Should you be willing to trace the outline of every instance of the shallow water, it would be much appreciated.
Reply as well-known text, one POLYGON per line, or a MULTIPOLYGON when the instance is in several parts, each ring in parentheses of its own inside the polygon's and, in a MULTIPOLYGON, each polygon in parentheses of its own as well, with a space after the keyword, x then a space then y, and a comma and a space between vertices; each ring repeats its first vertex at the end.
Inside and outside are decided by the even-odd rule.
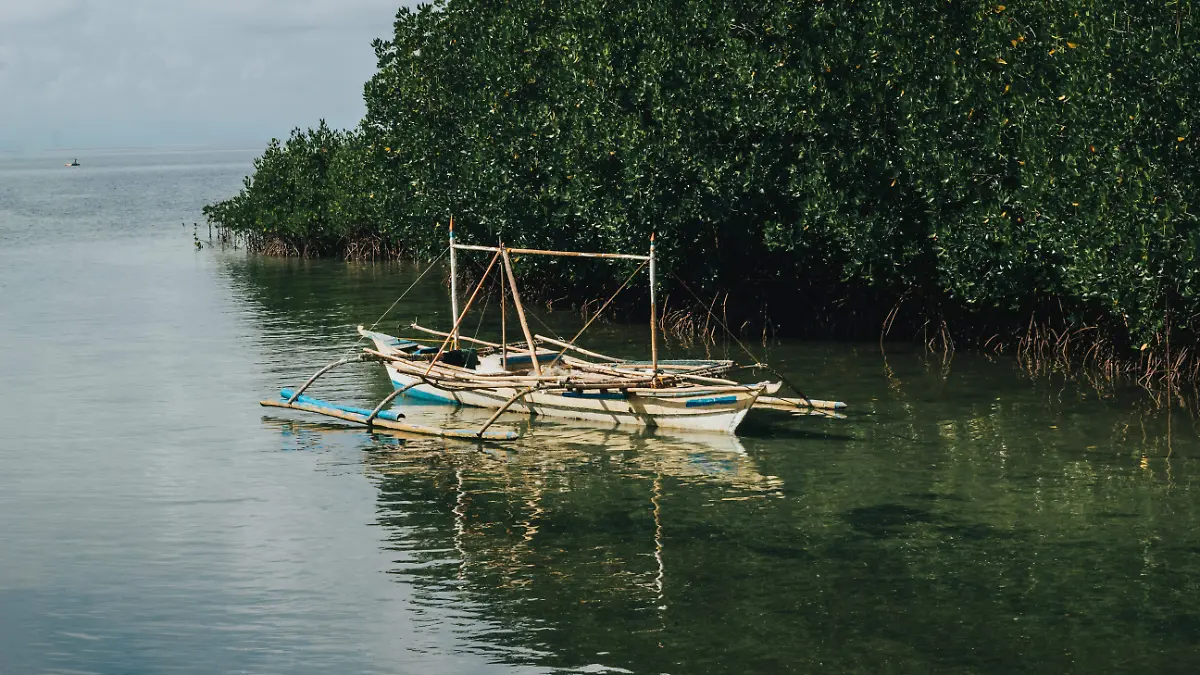
MULTIPOLYGON (((1076 385, 1027 380, 1010 364, 961 354, 947 365, 909 348, 784 342, 770 345, 770 359, 817 397, 845 399, 854 407, 843 421, 765 413, 748 421, 740 438, 633 433, 577 424, 507 422, 530 433, 510 448, 370 434, 255 405, 355 347, 354 325, 374 322, 422 270, 419 266, 263 259, 209 246, 198 208, 236 190, 254 154, 249 152, 127 152, 80 158, 83 167, 63 168, 70 157, 0 156, 0 673, 14 672, 764 672, 1190 672, 1200 656, 1200 510, 1190 469, 1198 451, 1194 420, 1181 410, 1150 412, 1136 395, 1106 400, 1076 385)), ((398 331, 412 319, 444 327, 448 315, 441 271, 426 276, 379 327, 398 331)), ((390 389, 381 367, 363 364, 332 373, 313 393, 336 400, 370 404, 390 389)), ((602 324, 585 345, 636 356, 645 338, 641 326, 602 324)), ((415 405, 403 408, 412 420, 442 424, 475 422, 481 413, 415 405)), ((573 312, 538 312, 536 320, 563 334, 580 325, 573 312)), ((479 330, 494 331, 494 306, 479 330)))

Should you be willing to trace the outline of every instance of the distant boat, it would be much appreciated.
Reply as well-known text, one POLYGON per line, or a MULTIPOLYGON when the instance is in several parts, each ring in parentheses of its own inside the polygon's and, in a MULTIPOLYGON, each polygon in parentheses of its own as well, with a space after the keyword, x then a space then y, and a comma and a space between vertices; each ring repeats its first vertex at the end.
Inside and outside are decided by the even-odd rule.
POLYGON ((81 166, 76 157, 71 163, 63 165, 65 166, 72 167, 74 167, 81 166))

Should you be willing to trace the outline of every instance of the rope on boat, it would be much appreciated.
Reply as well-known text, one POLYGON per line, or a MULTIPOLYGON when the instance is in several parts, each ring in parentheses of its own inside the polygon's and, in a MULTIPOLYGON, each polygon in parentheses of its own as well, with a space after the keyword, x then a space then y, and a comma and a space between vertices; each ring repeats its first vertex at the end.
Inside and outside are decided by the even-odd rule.
POLYGON ((434 365, 445 351, 447 346, 453 337, 458 333, 460 326, 472 304, 477 296, 479 291, 482 287, 482 283, 495 265, 501 254, 497 253, 491 261, 480 284, 475 289, 461 313, 457 318, 450 332, 450 336, 447 337, 430 363, 430 367, 425 372, 426 376, 432 370, 434 365))
POLYGON ((373 330, 399 303, 434 267, 441 258, 445 256, 450 249, 448 248, 432 261, 429 265, 418 277, 392 304, 379 318, 376 322, 371 325, 370 330, 373 330))
MULTIPOLYGON (((368 330, 374 330, 386 317, 404 298, 436 265, 447 253, 451 249, 447 248, 433 260, 419 276, 410 285, 369 328, 368 330)), ((347 348, 346 352, 347 354, 358 348, 358 344, 364 340, 366 336, 360 335, 359 339, 347 348)))
MULTIPOLYGON (((527 319, 533 320, 548 332, 553 333, 558 332, 554 329, 539 318, 535 313, 531 312, 526 309, 525 314, 527 319)), ((501 306, 503 312, 504 304, 504 295, 506 286, 502 278, 500 285, 502 296, 501 306)), ((483 265, 476 260, 472 260, 472 264, 478 269, 483 270, 483 265)), ((503 348, 511 348, 511 345, 503 341, 504 343, 496 346, 503 348)), ((508 248, 509 251, 514 251, 515 249, 508 248)))
MULTIPOLYGON (((759 361, 758 359, 733 332, 723 320, 712 312, 710 308, 706 307, 707 314, 722 327, 725 331, 743 350, 755 363, 751 368, 762 369, 775 376, 803 399, 810 408, 814 407, 811 399, 791 381, 776 370, 759 361)), ((672 276, 684 287, 701 306, 705 306, 703 302, 677 273, 672 272, 672 276)))
MULTIPOLYGON (((729 337, 731 337, 756 364, 760 364, 758 359, 733 332, 724 321, 713 313, 710 309, 706 307, 707 314, 721 326, 729 337)), ((672 276, 684 287, 701 306, 704 306, 704 302, 686 283, 678 274, 672 272, 672 276)))
POLYGON ((553 367, 560 361, 568 349, 573 348, 575 342, 590 326, 628 285, 637 274, 648 264, 644 260, 641 265, 631 273, 621 285, 573 337, 572 337, 549 365, 548 367, 553 367))
POLYGON ((755 367, 765 370, 776 377, 796 393, 799 397, 803 399, 810 408, 815 408, 812 400, 789 380, 775 369, 760 363, 755 367))

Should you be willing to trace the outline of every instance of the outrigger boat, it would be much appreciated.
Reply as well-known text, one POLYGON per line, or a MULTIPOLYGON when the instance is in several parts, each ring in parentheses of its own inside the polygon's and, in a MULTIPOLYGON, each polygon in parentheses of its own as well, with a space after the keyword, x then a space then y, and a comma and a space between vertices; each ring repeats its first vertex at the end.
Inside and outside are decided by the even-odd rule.
POLYGON ((573 252, 459 244, 450 221, 451 313, 457 319, 448 333, 412 324, 411 329, 429 336, 431 344, 392 336, 359 326, 359 334, 373 343, 373 347, 321 369, 297 390, 283 390, 280 401, 262 401, 264 405, 315 412, 348 421, 425 435, 510 440, 516 432, 489 430, 501 415, 509 411, 622 425, 669 428, 733 434, 751 409, 765 407, 801 413, 824 413, 846 407, 842 402, 812 400, 790 385, 799 398, 775 397, 787 380, 759 362, 745 368, 766 369, 780 380, 741 383, 728 377, 741 368, 729 359, 659 360, 655 290, 656 272, 653 235, 648 255, 573 252), (642 264, 617 291, 618 295, 645 266, 650 270, 650 360, 627 360, 583 349, 574 342, 617 296, 610 297, 570 341, 533 334, 529 329, 512 265, 511 254, 636 261, 642 264), (371 411, 334 405, 304 396, 305 390, 318 378, 335 367, 354 361, 377 361, 384 365, 395 390, 371 411), (462 429, 446 430, 406 424, 401 415, 384 409, 399 396, 496 410, 478 431, 462 429), (499 263, 501 268, 501 343, 491 342, 460 335, 462 321, 499 263), (460 312, 458 303, 457 253, 461 251, 492 253, 491 261, 460 312), (524 340, 510 344, 507 338, 506 293, 510 293, 524 340))

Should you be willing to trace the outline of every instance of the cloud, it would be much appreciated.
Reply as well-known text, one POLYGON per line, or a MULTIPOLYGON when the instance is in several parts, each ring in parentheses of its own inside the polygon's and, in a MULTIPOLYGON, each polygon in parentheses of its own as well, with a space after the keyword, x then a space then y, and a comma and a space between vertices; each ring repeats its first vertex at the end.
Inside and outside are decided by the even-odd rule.
POLYGON ((39 0, 0 0, 0 62, 8 65, 0 69, 0 146, 136 145, 241 142, 286 134, 291 127, 313 125, 322 116, 335 126, 352 126, 362 114, 361 87, 376 68, 370 40, 389 35, 400 0, 39 0))

